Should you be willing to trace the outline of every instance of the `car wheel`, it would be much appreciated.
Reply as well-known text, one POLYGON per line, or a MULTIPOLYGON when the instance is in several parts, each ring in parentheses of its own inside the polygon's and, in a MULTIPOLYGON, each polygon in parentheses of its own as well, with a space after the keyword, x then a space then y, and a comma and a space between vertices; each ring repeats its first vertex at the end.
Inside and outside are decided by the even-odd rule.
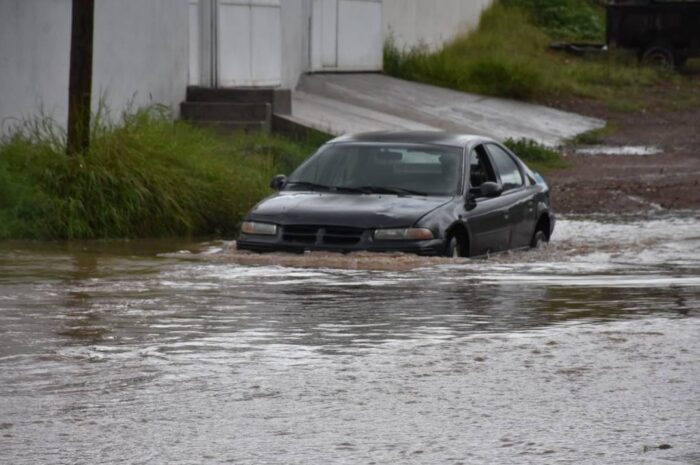
POLYGON ((536 249, 543 249, 546 245, 548 243, 548 239, 545 233, 541 230, 537 230, 533 236, 531 243, 531 248, 536 249))
POLYGON ((449 239, 445 252, 444 256, 451 258, 458 258, 463 256, 458 238, 454 236, 449 239))
POLYGON ((676 65, 676 57, 672 49, 665 46, 656 45, 658 46, 652 46, 645 50, 642 56, 642 63, 649 66, 665 69, 673 69, 676 65))

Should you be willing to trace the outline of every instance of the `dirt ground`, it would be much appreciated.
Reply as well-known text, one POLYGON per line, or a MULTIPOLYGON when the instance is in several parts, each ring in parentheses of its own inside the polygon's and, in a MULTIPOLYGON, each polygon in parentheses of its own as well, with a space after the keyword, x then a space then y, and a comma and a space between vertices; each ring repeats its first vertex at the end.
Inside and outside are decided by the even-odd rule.
POLYGON ((700 209, 700 105, 692 102, 700 102, 700 75, 691 76, 691 85, 681 93, 671 86, 652 90, 644 96, 643 109, 632 112, 611 112, 601 103, 573 99, 566 102, 549 102, 560 108, 606 119, 612 128, 597 139, 596 144, 619 146, 656 146, 662 149, 662 154, 645 156, 633 155, 628 156, 576 155, 574 146, 564 149, 571 166, 547 174, 546 178, 551 186, 553 206, 559 213, 633 213, 667 209, 700 209))

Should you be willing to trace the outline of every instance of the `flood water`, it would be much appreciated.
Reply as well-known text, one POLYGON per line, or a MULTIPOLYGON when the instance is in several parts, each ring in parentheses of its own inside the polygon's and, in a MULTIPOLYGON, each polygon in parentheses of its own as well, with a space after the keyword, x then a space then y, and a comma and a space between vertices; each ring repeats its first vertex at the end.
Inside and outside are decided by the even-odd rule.
POLYGON ((172 242, 0 243, 0 463, 5 464, 398 464, 700 464, 700 216, 696 212, 644 217, 569 217, 559 221, 553 243, 545 250, 516 252, 475 260, 449 260, 399 256, 355 255, 256 256, 237 253, 232 242, 180 243, 172 242))

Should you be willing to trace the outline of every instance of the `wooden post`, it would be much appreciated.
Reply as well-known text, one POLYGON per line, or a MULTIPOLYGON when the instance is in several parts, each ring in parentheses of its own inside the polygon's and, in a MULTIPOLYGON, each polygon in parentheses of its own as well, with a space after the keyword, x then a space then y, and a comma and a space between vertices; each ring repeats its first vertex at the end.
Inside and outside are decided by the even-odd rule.
POLYGON ((86 153, 89 147, 91 103, 94 14, 94 0, 72 0, 72 15, 70 61, 69 96, 67 143, 67 154, 86 153))

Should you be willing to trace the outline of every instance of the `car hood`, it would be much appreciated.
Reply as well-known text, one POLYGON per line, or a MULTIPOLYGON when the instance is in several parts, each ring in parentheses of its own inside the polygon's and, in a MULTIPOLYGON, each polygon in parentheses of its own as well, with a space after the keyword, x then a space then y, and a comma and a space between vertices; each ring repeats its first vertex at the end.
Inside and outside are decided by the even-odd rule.
POLYGON ((429 197, 368 194, 350 194, 315 192, 282 192, 259 203, 250 213, 248 219, 256 221, 262 221, 285 225, 296 224, 343 226, 351 226, 365 228, 385 228, 410 226, 431 211, 449 202, 453 197, 429 197))

